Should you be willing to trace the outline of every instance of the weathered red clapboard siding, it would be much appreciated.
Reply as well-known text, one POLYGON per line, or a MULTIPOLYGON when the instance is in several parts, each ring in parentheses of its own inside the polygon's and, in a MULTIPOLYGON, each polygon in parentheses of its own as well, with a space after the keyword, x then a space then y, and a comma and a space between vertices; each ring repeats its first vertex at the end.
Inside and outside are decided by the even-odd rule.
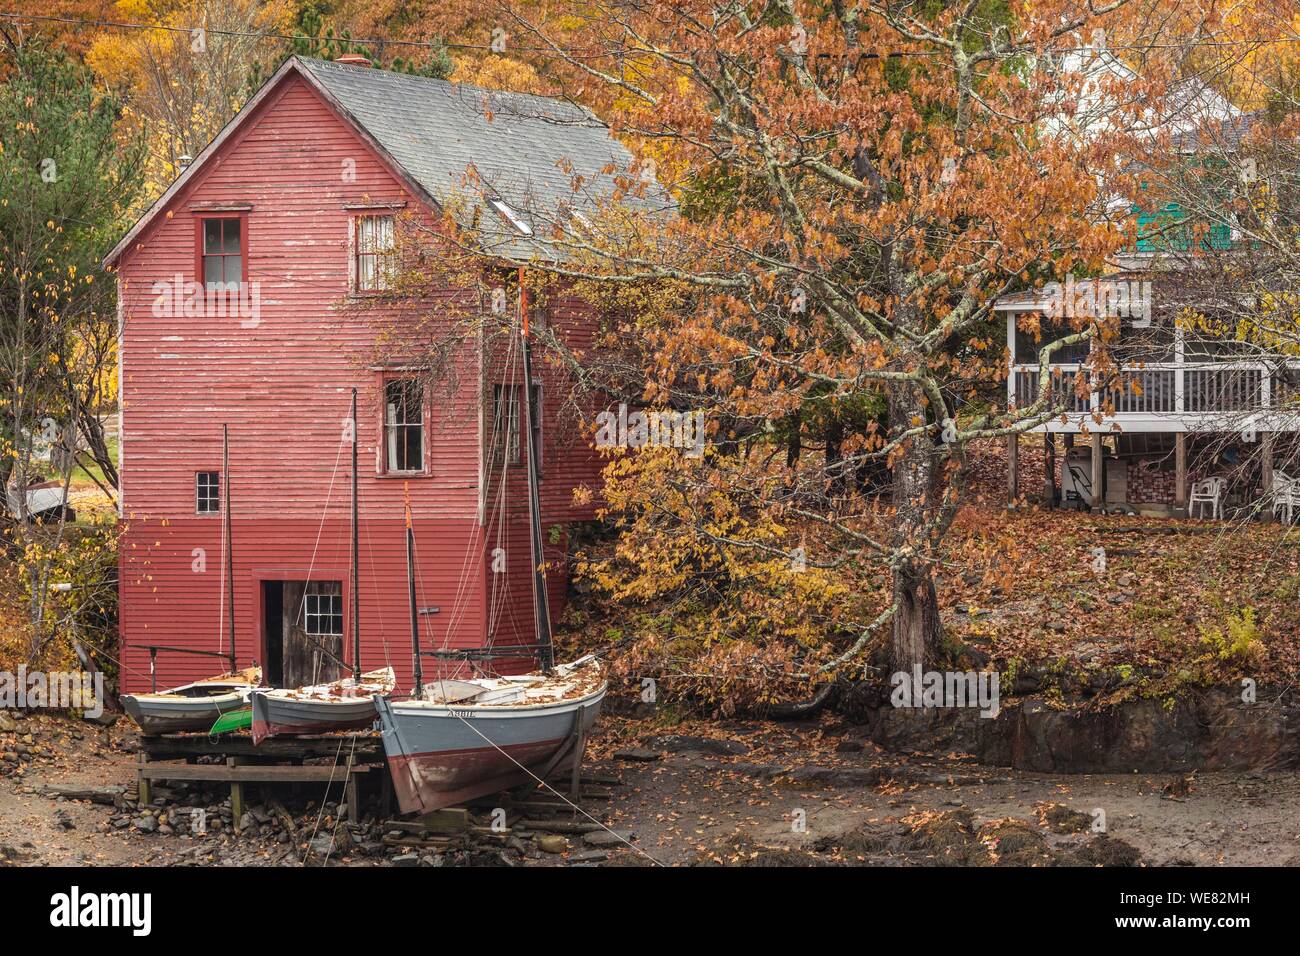
MULTIPOLYGON (((118 263, 122 308, 122 483, 121 612, 125 690, 149 687, 147 643, 215 650, 224 647, 222 516, 195 515, 194 478, 197 471, 221 470, 221 425, 229 425, 237 644, 241 666, 262 654, 261 580, 342 580, 347 595, 350 447, 341 441, 353 386, 359 390, 361 538, 360 589, 363 666, 392 663, 406 687, 411 675, 402 508, 408 483, 417 534, 420 605, 439 605, 442 614, 422 620, 424 646, 459 646, 481 645, 489 631, 488 547, 479 520, 481 437, 478 355, 464 355, 460 392, 430 397, 427 475, 404 479, 380 475, 382 374, 376 368, 385 309, 368 316, 348 307, 349 204, 402 202, 416 215, 426 214, 396 173, 300 79, 291 73, 130 246, 118 263), (196 279, 196 206, 248 204, 245 279, 261 283, 261 315, 256 324, 236 317, 185 317, 155 310, 161 283, 196 279), (195 548, 206 553, 206 572, 192 571, 195 548)), ((576 429, 560 431, 556 390, 546 388, 544 524, 590 518, 593 505, 574 506, 572 486, 597 487, 600 464, 576 429)), ((497 604, 509 609, 509 632, 530 635, 532 600, 525 486, 520 472, 509 484, 510 585, 497 604)), ((164 653, 158 658, 160 688, 214 673, 219 661, 164 653)), ((568 300, 556 313, 567 341, 589 341, 593 320, 583 304, 568 300)), ((415 306, 433 311, 464 294, 450 288, 415 306)), ((552 573, 553 615, 562 611, 566 577, 552 573)))
MULTIPOLYGON (((134 521, 123 547, 122 610, 124 684, 130 691, 149 688, 148 643, 227 651, 225 567, 219 523, 189 518, 175 521, 134 521), (206 569, 195 571, 195 548, 205 551, 206 569)), ((345 607, 350 607, 349 556, 350 523, 335 517, 325 523, 237 518, 233 521, 236 645, 240 662, 267 660, 262 631, 262 580, 336 580, 342 582, 345 607)), ((416 517, 414 524, 417 545, 417 602, 421 607, 440 606, 440 614, 420 617, 422 648, 481 646, 484 627, 479 598, 483 585, 480 569, 471 566, 463 580, 459 563, 446 557, 456 547, 463 557, 470 541, 477 543, 479 530, 474 520, 427 520, 416 517)), ((393 665, 409 689, 411 650, 403 521, 366 520, 360 537, 359 588, 363 667, 393 665)), ((158 655, 158 687, 172 686, 221 669, 219 661, 163 652, 158 655)), ((352 657, 351 623, 345 616, 343 648, 346 660, 352 657)), ((433 673, 437 664, 426 659, 425 674, 433 673)))

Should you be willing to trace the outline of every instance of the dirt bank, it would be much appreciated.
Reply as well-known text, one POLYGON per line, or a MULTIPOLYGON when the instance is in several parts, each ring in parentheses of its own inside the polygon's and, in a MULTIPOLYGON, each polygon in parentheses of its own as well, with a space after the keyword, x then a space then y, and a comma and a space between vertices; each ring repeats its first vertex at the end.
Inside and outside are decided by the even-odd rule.
MULTIPOLYGON (((612 717, 603 721, 591 753, 590 770, 622 778, 611 799, 585 809, 660 863, 675 865, 695 863, 875 865, 988 864, 1087 865, 1285 864, 1300 856, 1300 775, 1290 772, 1064 775, 987 768, 963 757, 919 758, 887 753, 833 717, 798 725, 755 722, 664 726, 612 717)), ((109 822, 124 815, 111 805, 43 796, 46 785, 128 788, 134 781, 131 731, 98 729, 78 722, 43 717, 21 720, 19 740, 28 733, 43 753, 0 782, 0 857, 21 865, 300 865, 311 833, 290 844, 214 831, 200 838, 178 831, 168 835, 109 822)), ((516 856, 519 865, 558 865, 577 860, 605 865, 648 865, 649 860, 611 836, 600 861, 578 835, 565 836, 565 852, 516 856)), ((386 865, 390 855, 367 857, 353 850, 340 856, 345 865, 386 865)))

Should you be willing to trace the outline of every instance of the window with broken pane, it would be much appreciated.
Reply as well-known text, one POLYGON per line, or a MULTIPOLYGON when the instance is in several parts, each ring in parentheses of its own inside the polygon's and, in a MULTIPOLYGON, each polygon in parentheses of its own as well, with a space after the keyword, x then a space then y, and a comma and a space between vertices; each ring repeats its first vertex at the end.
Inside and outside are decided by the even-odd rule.
POLYGON ((356 218, 355 252, 355 291, 382 291, 390 288, 395 271, 394 215, 363 215, 356 218))

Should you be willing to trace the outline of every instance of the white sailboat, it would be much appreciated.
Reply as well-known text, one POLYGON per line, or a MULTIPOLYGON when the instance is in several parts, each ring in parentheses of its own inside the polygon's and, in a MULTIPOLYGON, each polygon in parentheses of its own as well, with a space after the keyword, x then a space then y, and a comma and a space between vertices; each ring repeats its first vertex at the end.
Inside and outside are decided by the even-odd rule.
POLYGON ((387 757, 400 809, 405 813, 428 812, 538 780, 581 759, 582 746, 599 713, 607 688, 605 667, 594 655, 554 667, 541 531, 538 450, 533 440, 538 412, 532 400, 532 375, 527 310, 521 270, 520 279, 520 322, 527 429, 530 530, 533 563, 534 613, 540 669, 527 675, 423 682, 414 573, 414 532, 408 503, 406 517, 408 584, 417 692, 409 700, 375 698, 387 757))

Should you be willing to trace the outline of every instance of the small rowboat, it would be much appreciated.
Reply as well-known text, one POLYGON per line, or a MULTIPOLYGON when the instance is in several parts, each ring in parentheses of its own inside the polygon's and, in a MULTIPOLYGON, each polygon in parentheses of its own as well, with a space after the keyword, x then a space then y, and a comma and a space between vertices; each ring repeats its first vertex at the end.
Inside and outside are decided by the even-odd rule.
POLYGON ((349 677, 326 684, 273 690, 257 690, 252 693, 252 736, 255 744, 272 736, 318 733, 368 727, 377 719, 373 697, 391 694, 396 684, 395 674, 391 666, 361 674, 359 681, 349 677))
POLYGON ((146 734, 160 734, 184 731, 209 730, 221 715, 246 706, 249 695, 261 682, 262 674, 260 667, 251 667, 235 673, 216 676, 160 692, 122 695, 121 700, 126 711, 146 734))
POLYGON ((528 783, 570 765, 581 756, 572 745, 594 725, 607 689, 604 668, 594 656, 588 656, 545 673, 469 680, 438 680, 424 685, 420 698, 404 700, 375 699, 382 730, 382 738, 400 808, 403 813, 429 812, 528 783))

